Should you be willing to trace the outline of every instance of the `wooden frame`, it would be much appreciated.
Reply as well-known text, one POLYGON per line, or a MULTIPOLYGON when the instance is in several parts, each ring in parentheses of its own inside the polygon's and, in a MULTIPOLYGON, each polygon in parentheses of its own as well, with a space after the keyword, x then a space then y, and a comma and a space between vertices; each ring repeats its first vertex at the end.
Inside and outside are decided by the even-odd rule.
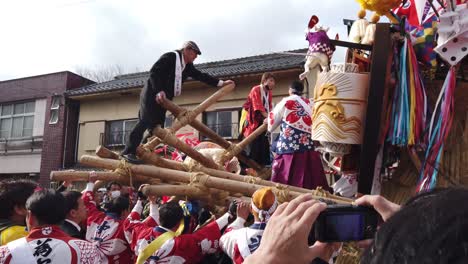
POLYGON ((372 51, 371 66, 367 107, 363 141, 361 148, 361 152, 359 165, 358 184, 358 192, 362 194, 370 194, 373 182, 376 158, 379 150, 379 138, 381 126, 382 114, 385 109, 383 105, 385 93, 389 79, 393 53, 391 33, 391 24, 387 23, 378 23, 376 26, 376 36, 372 51))

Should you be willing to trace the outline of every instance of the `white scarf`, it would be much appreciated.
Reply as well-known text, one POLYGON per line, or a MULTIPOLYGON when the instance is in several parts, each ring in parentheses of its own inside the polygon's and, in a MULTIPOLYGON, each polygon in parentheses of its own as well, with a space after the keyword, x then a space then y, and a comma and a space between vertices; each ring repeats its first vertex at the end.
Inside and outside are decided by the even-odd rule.
POLYGON ((310 115, 312 114, 312 111, 310 105, 308 105, 302 97, 298 95, 294 95, 297 96, 296 101, 298 101, 302 106, 309 116, 310 115))
POLYGON ((268 114, 270 110, 269 99, 269 92, 267 91, 265 91, 265 89, 263 85, 261 85, 260 90, 261 88, 261 92, 262 102, 263 104, 267 114, 268 114))
POLYGON ((176 54, 175 72, 174 85, 174 96, 178 96, 181 94, 182 82, 182 71, 183 71, 180 59, 180 56, 178 52, 176 51, 173 52, 176 54))
POLYGON ((257 213, 259 218, 261 221, 262 222, 267 222, 276 209, 278 205, 276 198, 273 204, 268 210, 264 210, 260 209, 255 205, 253 201, 251 202, 251 206, 253 210, 253 211, 257 213))

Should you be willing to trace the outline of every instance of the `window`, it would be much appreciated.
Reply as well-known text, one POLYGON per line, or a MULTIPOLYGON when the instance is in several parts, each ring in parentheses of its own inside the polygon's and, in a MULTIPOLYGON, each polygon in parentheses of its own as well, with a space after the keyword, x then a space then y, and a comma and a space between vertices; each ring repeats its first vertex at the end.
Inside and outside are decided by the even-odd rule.
POLYGON ((52 99, 50 110, 50 119, 49 124, 57 124, 59 120, 59 112, 60 102, 61 96, 53 96, 52 99))
POLYGON ((220 110, 222 111, 204 112, 204 122, 207 126, 218 134, 222 137, 227 138, 238 138, 238 128, 239 114, 239 110, 220 110))
POLYGON ((35 102, 34 101, 30 102, 24 102, 13 104, 8 104, 0 105, 0 138, 5 138, 7 139, 14 138, 31 137, 33 133, 34 118, 35 106, 35 102))
POLYGON ((124 120, 112 121, 107 123, 106 136, 105 145, 108 146, 117 146, 124 145, 130 133, 135 126, 138 120, 137 119, 133 119, 131 120, 124 120))
POLYGON ((165 120, 164 127, 167 128, 171 127, 173 123, 173 116, 171 115, 167 116, 166 116, 165 120))

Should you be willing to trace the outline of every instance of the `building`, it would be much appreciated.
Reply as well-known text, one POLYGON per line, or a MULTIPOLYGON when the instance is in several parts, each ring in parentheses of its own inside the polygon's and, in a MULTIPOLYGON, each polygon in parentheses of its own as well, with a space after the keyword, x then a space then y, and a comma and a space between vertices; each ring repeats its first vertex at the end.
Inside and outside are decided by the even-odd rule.
MULTIPOLYGON (((150 73, 147 72, 118 76, 112 81, 91 85, 65 92, 68 99, 79 101, 80 105, 78 132, 77 161, 83 154, 94 154, 97 146, 101 144, 117 152, 123 149, 125 141, 137 120, 139 105, 139 94, 150 73)), ((273 72, 277 78, 277 85, 273 92, 274 96, 273 101, 277 102, 283 97, 288 95, 288 86, 291 81, 298 78, 303 69, 304 56, 281 53, 275 53, 200 64, 195 65, 198 69, 221 79, 233 79, 236 83, 236 89, 211 107, 198 118, 223 137, 229 140, 238 139, 238 126, 241 108, 251 88, 260 83, 261 75, 265 72, 273 72)), ((189 109, 197 105, 217 90, 200 82, 188 80, 183 86, 182 95, 173 99, 176 104, 189 109)), ((180 134, 199 138, 198 132, 193 130, 189 125, 177 132, 180 134)), ((167 116, 166 121, 166 126, 172 122, 172 116, 167 116)), ((306 50, 297 50, 293 52, 305 54, 306 50)))
POLYGON ((94 83, 89 80, 68 71, 53 73, 4 81, 0 82, 0 178, 14 177, 19 178, 27 177, 38 181, 44 186, 48 186, 50 171, 60 169, 68 166, 74 162, 74 152, 75 138, 79 107, 78 103, 63 97, 65 91, 71 90, 94 83))

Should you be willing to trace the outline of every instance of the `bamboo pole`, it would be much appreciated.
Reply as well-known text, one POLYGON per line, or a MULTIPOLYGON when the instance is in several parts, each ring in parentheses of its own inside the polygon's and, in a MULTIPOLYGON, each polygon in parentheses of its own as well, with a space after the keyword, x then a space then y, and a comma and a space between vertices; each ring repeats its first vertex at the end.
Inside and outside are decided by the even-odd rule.
POLYGON ((99 145, 96 149, 95 154, 96 152, 96 155, 102 158, 116 159, 120 159, 119 155, 112 151, 108 149, 101 145, 99 145))
POLYGON ((190 147, 170 133, 167 129, 160 128, 156 128, 154 131, 156 136, 163 140, 165 144, 172 146, 185 153, 192 158, 197 161, 204 166, 215 169, 221 169, 213 160, 203 155, 197 151, 190 147))
MULTIPOLYGON (((257 184, 242 182, 214 177, 210 177, 208 174, 191 173, 173 170, 147 165, 129 165, 129 169, 135 174, 158 178, 162 180, 182 182, 189 183, 196 182, 208 188, 213 188, 234 193, 240 193, 251 197, 256 190, 265 186, 257 184)), ((87 155, 81 157, 80 162, 86 165, 102 167, 109 169, 114 169, 118 167, 120 163, 119 161, 108 159, 104 159, 87 155)), ((279 200, 290 200, 304 193, 288 190, 285 185, 283 189, 275 188, 276 193, 279 200)), ((335 199, 337 197, 329 197, 319 196, 321 193, 311 193, 317 199, 327 200, 334 203, 344 204, 348 204, 352 202, 350 199, 345 201, 345 198, 335 199)))
MULTIPOLYGON (((191 126, 196 129, 202 134, 209 138, 215 143, 226 149, 230 148, 232 143, 231 143, 216 133, 200 121, 194 118, 190 123, 191 126)), ((187 110, 177 105, 171 101, 167 99, 162 99, 161 105, 172 113, 173 113, 177 118, 187 110)), ((248 158, 241 153, 236 154, 240 161, 244 163, 248 166, 258 171, 262 170, 264 168, 254 161, 248 158)))
POLYGON ((240 149, 244 149, 253 142, 253 140, 263 133, 267 130, 267 124, 263 123, 265 124, 260 125, 254 132, 245 138, 239 143, 237 145, 240 149))
MULTIPOLYGON (((174 133, 184 126, 186 125, 198 115, 200 114, 222 97, 226 94, 230 92, 235 88, 235 84, 228 84, 217 91, 208 98, 194 109, 187 114, 187 118, 185 118, 183 122, 179 120, 176 121, 170 129, 174 133)), ((159 144, 161 143, 161 138, 154 138, 145 144, 145 148, 147 148, 151 150, 155 148, 159 144)))
MULTIPOLYGON (((79 181, 85 181, 85 182, 89 181, 89 177, 90 171, 51 171, 50 175, 50 179, 54 181, 70 181, 74 182, 79 181)), ((128 183, 128 179, 120 174, 113 172, 96 172, 97 176, 95 180, 124 182, 128 183)))
POLYGON ((231 92, 232 92, 235 87, 235 84, 228 84, 217 91, 199 105, 197 106, 192 110, 191 111, 190 118, 186 118, 181 120, 179 119, 172 125, 170 129, 174 132, 178 131, 178 130, 191 122, 197 116, 202 113, 209 107, 215 103, 221 98, 225 96, 227 94, 231 92))
MULTIPOLYGON (((195 186, 179 185, 151 185, 143 187, 142 192, 147 196, 151 195, 162 196, 171 196, 186 197, 200 199, 207 199, 207 193, 201 189, 195 186)), ((234 200, 238 200, 249 203, 251 198, 243 196, 239 197, 234 197, 228 196, 228 197, 220 199, 216 197, 212 197, 216 205, 222 205, 224 206, 234 200)))
POLYGON ((151 185, 143 187, 142 191, 145 195, 168 196, 188 196, 194 198, 207 198, 208 193, 199 188, 194 186, 174 185, 151 185))
MULTIPOLYGON (((51 171, 50 175, 50 179, 54 181, 70 181, 74 182, 79 181, 85 181, 85 182, 89 181, 89 171, 51 171)), ((112 181, 116 181, 125 185, 130 184, 130 178, 115 172, 96 172, 97 176, 96 180, 109 182, 112 181)), ((140 176, 136 176, 134 180, 138 181, 155 184, 160 183, 160 181, 151 177, 140 176)))
POLYGON ((151 151, 146 149, 142 146, 140 145, 137 149, 137 154, 145 163, 150 164, 161 167, 177 170, 185 171, 187 170, 182 162, 175 161, 167 159, 166 159, 151 151))

